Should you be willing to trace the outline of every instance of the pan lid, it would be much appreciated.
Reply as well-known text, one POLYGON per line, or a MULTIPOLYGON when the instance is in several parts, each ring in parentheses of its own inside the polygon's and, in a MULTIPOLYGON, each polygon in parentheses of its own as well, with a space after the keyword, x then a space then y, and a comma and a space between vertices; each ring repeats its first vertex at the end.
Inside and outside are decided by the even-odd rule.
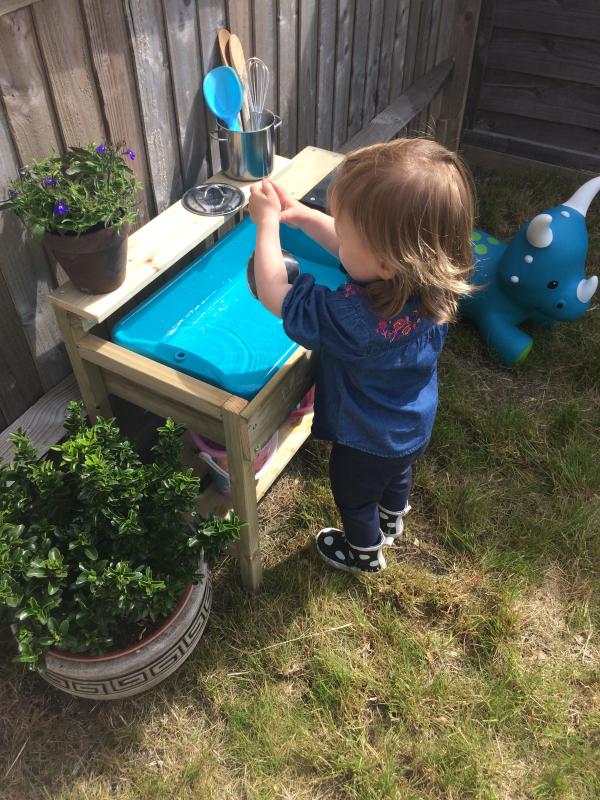
POLYGON ((187 190, 182 198, 182 204, 190 212, 201 215, 210 216, 231 214, 240 209, 245 201, 244 195, 240 189, 227 183, 205 183, 187 190))

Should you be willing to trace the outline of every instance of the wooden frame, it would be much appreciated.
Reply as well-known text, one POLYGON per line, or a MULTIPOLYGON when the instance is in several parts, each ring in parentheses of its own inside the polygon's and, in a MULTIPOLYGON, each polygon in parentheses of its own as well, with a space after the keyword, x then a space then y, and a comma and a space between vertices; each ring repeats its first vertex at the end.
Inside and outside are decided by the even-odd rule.
MULTIPOLYGON (((187 212, 179 201, 137 231, 129 239, 127 276, 123 285, 111 294, 94 296, 82 294, 70 283, 63 285, 50 296, 80 390, 91 420, 112 414, 110 394, 119 396, 162 416, 171 416, 194 430, 227 446, 231 485, 231 502, 211 488, 201 497, 199 513, 223 513, 229 504, 244 523, 238 548, 242 581, 247 590, 255 591, 260 586, 262 574, 257 503, 309 435, 313 415, 294 426, 285 421, 314 381, 314 356, 300 346, 255 397, 248 401, 126 349, 93 333, 93 327, 115 315, 144 288, 225 223, 229 217, 200 217, 187 212), (257 484, 254 474, 254 460, 260 449, 279 428, 279 446, 273 462, 257 484)), ((277 156, 274 173, 279 181, 291 194, 301 197, 341 162, 343 155, 308 146, 291 161, 277 156)), ((248 198, 250 184, 237 183, 219 173, 212 180, 236 183, 248 198)))

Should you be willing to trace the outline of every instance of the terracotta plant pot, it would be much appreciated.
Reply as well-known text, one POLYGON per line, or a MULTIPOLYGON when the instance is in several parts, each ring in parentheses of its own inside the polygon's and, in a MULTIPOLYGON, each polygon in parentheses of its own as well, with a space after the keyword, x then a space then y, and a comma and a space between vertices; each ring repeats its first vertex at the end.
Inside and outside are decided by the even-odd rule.
POLYGON ((44 241, 73 283, 81 292, 91 294, 103 294, 113 291, 123 283, 126 275, 128 223, 124 223, 117 231, 112 227, 84 233, 79 236, 45 234, 44 241))
POLYGON ((89 656, 51 651, 45 657, 46 671, 41 674, 48 683, 74 696, 98 700, 120 699, 141 693, 155 686, 175 671, 191 653, 199 641, 206 625, 212 602, 212 587, 207 566, 204 562, 199 569, 200 583, 188 587, 175 610, 156 631, 129 649, 117 651, 100 656, 89 656))

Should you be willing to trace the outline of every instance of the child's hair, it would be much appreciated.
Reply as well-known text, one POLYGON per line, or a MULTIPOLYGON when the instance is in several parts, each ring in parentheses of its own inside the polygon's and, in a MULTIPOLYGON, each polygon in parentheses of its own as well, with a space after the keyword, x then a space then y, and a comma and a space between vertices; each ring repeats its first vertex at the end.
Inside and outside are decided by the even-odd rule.
POLYGON ((394 278, 371 282, 367 289, 371 310, 388 319, 397 315, 412 295, 417 293, 422 314, 438 324, 455 318, 460 297, 473 291, 467 281, 473 269, 471 239, 475 211, 472 178, 459 157, 435 141, 424 139, 400 139, 388 143, 369 146, 349 154, 339 167, 329 191, 329 204, 335 216, 347 215, 366 244, 381 261, 395 270, 394 278))

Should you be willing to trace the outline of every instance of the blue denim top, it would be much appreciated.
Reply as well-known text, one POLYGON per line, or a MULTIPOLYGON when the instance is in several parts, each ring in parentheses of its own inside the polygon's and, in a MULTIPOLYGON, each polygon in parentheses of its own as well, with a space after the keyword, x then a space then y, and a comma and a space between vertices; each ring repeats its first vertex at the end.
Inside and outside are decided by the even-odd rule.
POLYGON ((430 437, 437 406, 437 361, 445 341, 448 326, 433 323, 422 316, 415 298, 408 302, 399 315, 389 320, 379 318, 370 310, 364 286, 351 280, 336 291, 315 283, 314 276, 302 273, 284 299, 282 311, 284 329, 289 337, 307 349, 319 351, 313 432, 316 437, 346 445, 378 456, 396 457, 413 453, 426 445, 430 437))

